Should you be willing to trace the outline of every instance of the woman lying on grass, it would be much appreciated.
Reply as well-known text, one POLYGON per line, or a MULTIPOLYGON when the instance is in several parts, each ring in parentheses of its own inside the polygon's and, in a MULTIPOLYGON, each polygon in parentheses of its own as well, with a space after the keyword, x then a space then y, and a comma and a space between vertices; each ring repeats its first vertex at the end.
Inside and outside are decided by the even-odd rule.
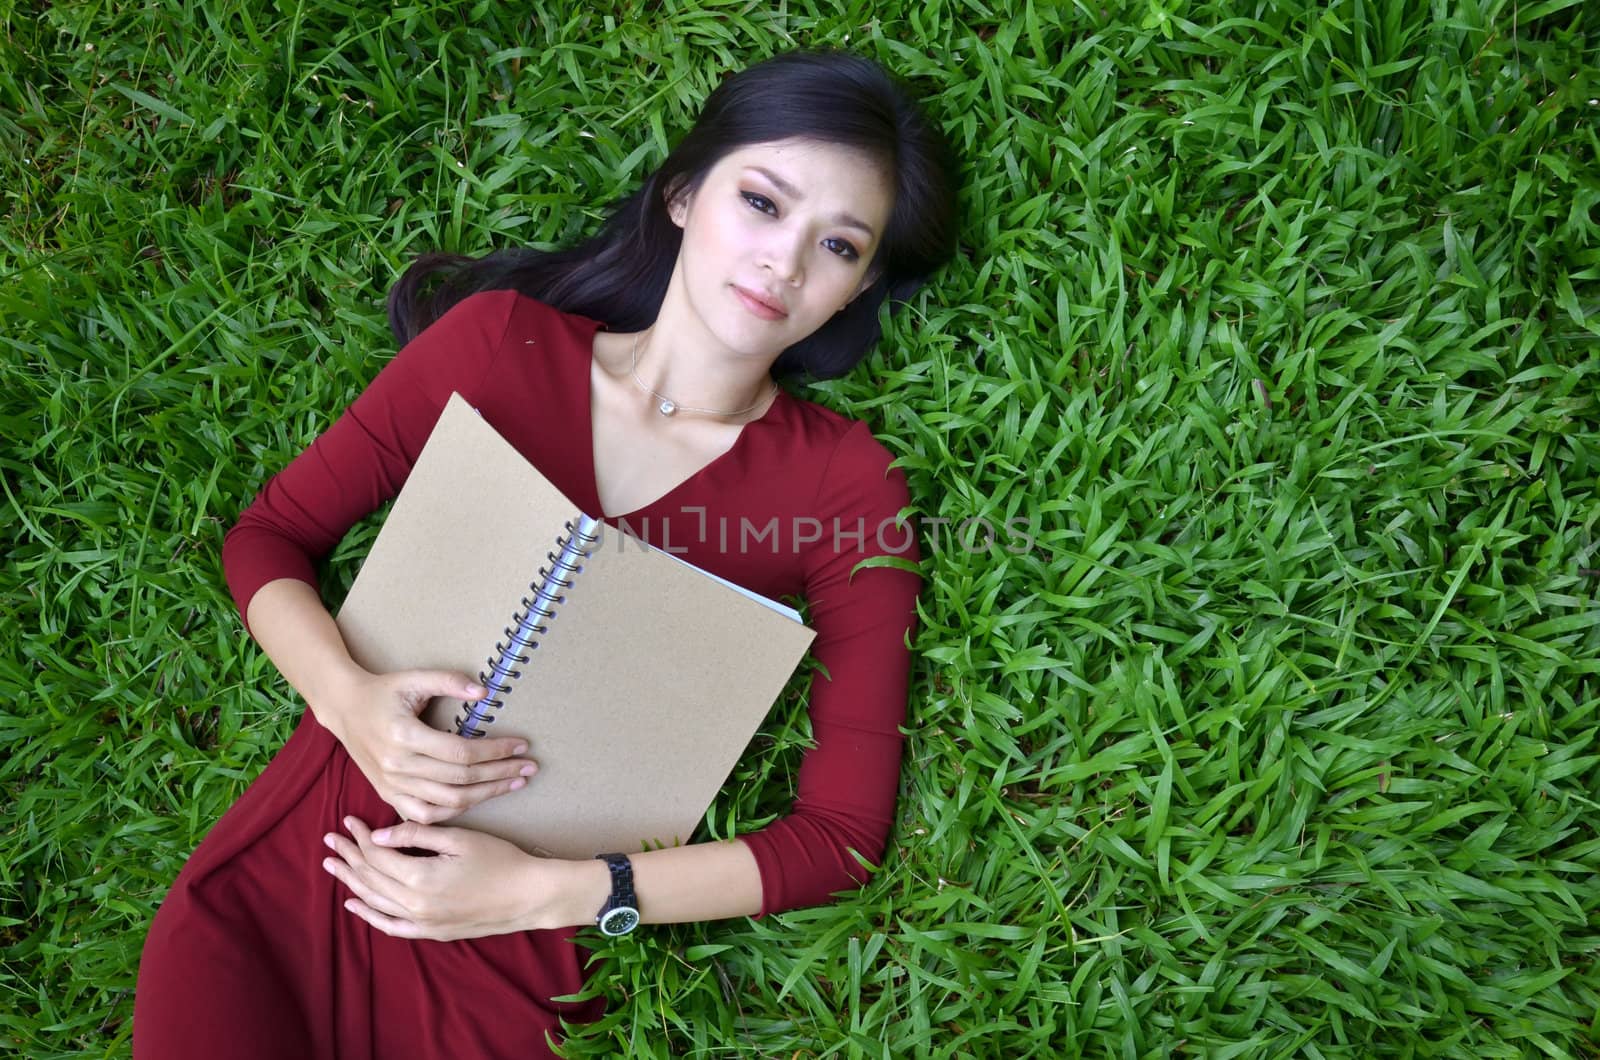
MULTIPOLYGON (((954 251, 955 202, 949 148, 915 103, 876 63, 844 52, 793 52, 744 70, 713 91, 695 128, 591 240, 565 252, 501 251, 479 260, 431 254, 414 264, 389 295, 390 321, 403 348, 336 422, 267 484, 225 538, 224 573, 248 630, 308 706, 290 740, 193 853, 154 919, 142 957, 133 1025, 136 1057, 504 1057, 547 1054, 562 1021, 597 1018, 597 1004, 553 1002, 584 985, 579 929, 628 904, 646 924, 765 914, 821 902, 863 881, 859 858, 881 858, 895 804, 918 575, 890 565, 852 570, 874 554, 919 559, 914 537, 894 519, 910 503, 904 478, 865 425, 786 392, 777 378, 841 376, 868 354, 879 337, 878 308, 905 300, 954 251), (598 860, 541 859, 495 837, 443 823, 466 808, 536 781, 536 752, 512 738, 466 739, 429 728, 416 715, 432 697, 481 698, 469 674, 426 670, 368 673, 352 660, 317 590, 313 561, 398 492, 452 390, 461 395, 576 504, 659 545, 668 536, 689 561, 769 597, 804 595, 821 665, 808 696, 814 746, 805 753, 791 814, 741 837, 598 860), (780 540, 742 553, 697 528, 742 518, 779 528, 780 540), (438 272, 444 283, 424 298, 420 281, 438 272)), ((610 916, 603 930, 627 931, 630 918, 610 916)))

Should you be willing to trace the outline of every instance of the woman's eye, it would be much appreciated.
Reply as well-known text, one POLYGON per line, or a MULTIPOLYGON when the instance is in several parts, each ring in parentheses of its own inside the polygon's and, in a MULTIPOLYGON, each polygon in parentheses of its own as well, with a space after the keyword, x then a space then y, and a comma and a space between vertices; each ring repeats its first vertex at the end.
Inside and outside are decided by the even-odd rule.
MULTIPOLYGON (((767 198, 756 193, 740 192, 741 195, 750 206, 764 213, 775 213, 775 205, 767 198)), ((830 244, 834 244, 831 251, 846 260, 855 260, 859 257, 859 253, 855 247, 847 241, 834 238, 825 241, 830 244)))
POLYGON ((835 253, 847 260, 855 260, 859 255, 858 251, 849 242, 839 239, 830 239, 828 242, 836 245, 835 253))

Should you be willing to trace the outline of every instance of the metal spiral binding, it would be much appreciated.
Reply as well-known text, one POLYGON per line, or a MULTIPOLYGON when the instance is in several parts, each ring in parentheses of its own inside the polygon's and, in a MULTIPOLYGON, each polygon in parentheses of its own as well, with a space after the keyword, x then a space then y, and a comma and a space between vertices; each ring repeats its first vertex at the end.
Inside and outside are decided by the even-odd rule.
POLYGON ((510 625, 502 629, 508 641, 495 644, 495 654, 486 659, 488 670, 479 673, 479 683, 489 691, 484 698, 472 703, 463 702, 464 712, 455 719, 457 734, 469 738, 481 738, 489 734, 483 727, 492 723, 522 671, 513 665, 528 665, 530 653, 540 645, 535 638, 548 632, 548 622, 556 616, 558 605, 565 602, 564 591, 572 587, 575 575, 583 570, 582 561, 592 555, 601 532, 601 521, 580 513, 575 525, 571 519, 564 524, 565 534, 557 538, 557 552, 547 552, 548 567, 541 567, 536 581, 529 585, 530 596, 521 598, 522 612, 513 614, 510 625))

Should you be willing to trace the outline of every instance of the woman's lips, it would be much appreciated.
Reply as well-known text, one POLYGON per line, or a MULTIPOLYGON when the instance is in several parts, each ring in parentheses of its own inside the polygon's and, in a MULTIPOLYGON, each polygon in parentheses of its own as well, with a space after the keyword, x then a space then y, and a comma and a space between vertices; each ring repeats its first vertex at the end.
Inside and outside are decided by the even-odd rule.
POLYGON ((786 313, 772 308, 744 289, 736 285, 732 288, 741 301, 751 312, 765 320, 774 321, 784 319, 787 315, 786 313))

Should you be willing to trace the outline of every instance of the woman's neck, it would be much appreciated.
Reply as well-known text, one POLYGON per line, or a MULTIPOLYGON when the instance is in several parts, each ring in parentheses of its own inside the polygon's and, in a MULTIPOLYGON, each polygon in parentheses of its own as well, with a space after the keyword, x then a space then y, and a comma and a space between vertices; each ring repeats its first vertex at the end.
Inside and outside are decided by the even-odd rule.
MULTIPOLYGON (((776 354, 759 356, 730 350, 706 330, 696 315, 669 297, 654 323, 637 335, 637 363, 633 359, 634 341, 629 339, 630 352, 626 364, 641 386, 685 408, 713 409, 736 421, 761 416, 775 395, 770 369, 776 354)), ((640 397, 655 406, 661 400, 641 390, 640 397)))

